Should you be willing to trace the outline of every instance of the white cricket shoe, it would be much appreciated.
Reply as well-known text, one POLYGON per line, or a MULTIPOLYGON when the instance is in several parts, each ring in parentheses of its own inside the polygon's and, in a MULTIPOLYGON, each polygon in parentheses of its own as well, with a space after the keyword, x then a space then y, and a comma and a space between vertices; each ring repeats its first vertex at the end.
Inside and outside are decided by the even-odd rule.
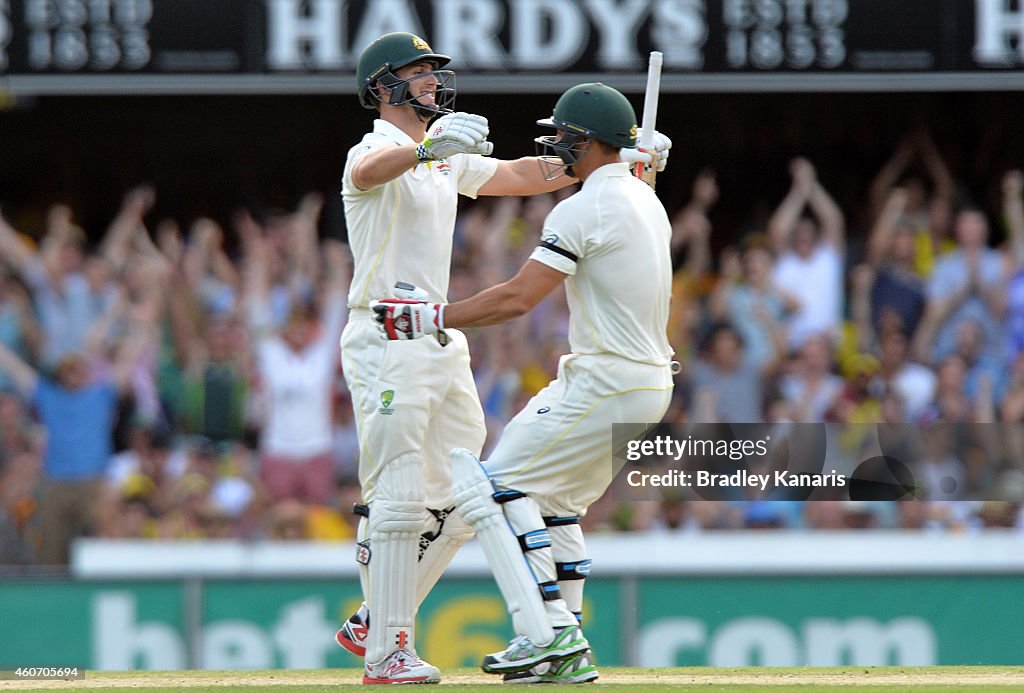
POLYGON ((559 660, 540 664, 528 670, 503 674, 503 684, 525 684, 538 683, 561 684, 577 684, 593 682, 600 677, 595 665, 592 652, 587 650, 559 660))
POLYGON ((439 669, 420 659, 416 653, 407 649, 398 649, 389 654, 384 660, 377 664, 365 663, 363 684, 431 684, 440 682, 440 673, 439 669))
POLYGON ((359 657, 365 657, 366 641, 368 636, 369 616, 367 605, 364 601, 359 609, 351 616, 336 633, 335 638, 337 644, 351 653, 359 657))
POLYGON ((512 640, 507 648, 503 651, 486 655, 480 667, 487 673, 500 674, 526 671, 541 663, 559 660, 588 649, 589 644, 578 625, 555 629, 555 639, 548 645, 537 645, 524 636, 519 636, 512 640))

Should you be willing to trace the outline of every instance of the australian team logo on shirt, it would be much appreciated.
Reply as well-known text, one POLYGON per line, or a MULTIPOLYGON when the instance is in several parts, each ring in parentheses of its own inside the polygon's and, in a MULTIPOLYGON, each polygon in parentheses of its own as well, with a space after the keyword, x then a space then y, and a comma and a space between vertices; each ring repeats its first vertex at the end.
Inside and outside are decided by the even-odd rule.
POLYGON ((393 410, 392 405, 394 398, 394 390, 386 390, 381 392, 380 396, 381 406, 378 410, 378 413, 384 415, 393 415, 393 410))

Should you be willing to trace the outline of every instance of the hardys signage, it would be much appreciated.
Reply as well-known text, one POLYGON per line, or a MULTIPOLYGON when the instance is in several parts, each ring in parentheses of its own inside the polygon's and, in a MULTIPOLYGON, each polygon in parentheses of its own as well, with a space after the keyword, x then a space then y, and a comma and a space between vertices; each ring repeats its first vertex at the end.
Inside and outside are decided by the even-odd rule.
POLYGON ((461 86, 484 92, 559 91, 582 76, 605 75, 628 89, 642 86, 647 54, 653 49, 664 53, 664 90, 776 90, 814 88, 884 90, 910 88, 1024 88, 1024 7, 1016 0, 629 0, 53 0, 0 0, 0 84, 15 92, 160 91, 173 92, 355 91, 351 76, 361 50, 377 36, 390 31, 408 31, 424 37, 435 50, 453 55, 461 86), (978 73, 989 77, 978 87, 978 73))

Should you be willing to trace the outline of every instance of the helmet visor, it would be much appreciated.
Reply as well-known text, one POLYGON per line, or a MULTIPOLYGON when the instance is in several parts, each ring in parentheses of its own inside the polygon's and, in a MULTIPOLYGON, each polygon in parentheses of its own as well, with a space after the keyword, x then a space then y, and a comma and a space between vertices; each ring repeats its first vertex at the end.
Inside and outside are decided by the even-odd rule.
POLYGON ((538 137, 534 139, 538 160, 545 180, 554 180, 565 175, 575 176, 571 167, 581 159, 589 148, 592 141, 580 133, 559 130, 556 135, 538 137))
MULTIPOLYGON (((390 70, 379 78, 378 85, 391 91, 386 103, 395 106, 406 104, 412 105, 417 111, 440 115, 452 112, 456 96, 455 83, 455 73, 450 70, 435 70, 417 74, 407 79, 400 79, 390 70)), ((377 93, 371 89, 371 93, 377 93)))

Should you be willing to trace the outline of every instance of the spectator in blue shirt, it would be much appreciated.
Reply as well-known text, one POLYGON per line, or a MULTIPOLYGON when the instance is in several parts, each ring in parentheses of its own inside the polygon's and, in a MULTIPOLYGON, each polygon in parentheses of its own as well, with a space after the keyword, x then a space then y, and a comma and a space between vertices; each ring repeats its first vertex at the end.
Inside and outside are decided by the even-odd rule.
POLYGON ((139 354, 151 337, 151 329, 138 328, 118 352, 113 370, 105 377, 93 378, 87 356, 77 352, 66 355, 58 362, 52 379, 42 375, 0 342, 0 367, 33 405, 46 434, 39 516, 41 533, 40 563, 62 566, 67 563, 70 543, 75 537, 89 532, 92 528, 94 511, 102 486, 104 474, 112 453, 112 432, 115 421, 119 393, 126 389, 139 354))

